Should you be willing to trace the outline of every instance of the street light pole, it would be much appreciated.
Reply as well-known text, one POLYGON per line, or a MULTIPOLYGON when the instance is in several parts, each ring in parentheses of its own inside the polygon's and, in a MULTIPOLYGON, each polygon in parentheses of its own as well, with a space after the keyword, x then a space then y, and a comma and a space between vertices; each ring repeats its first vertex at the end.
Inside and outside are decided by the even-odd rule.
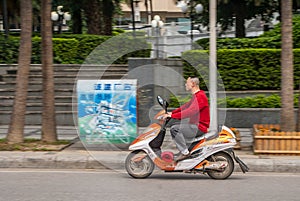
POLYGON ((159 42, 160 32, 160 28, 163 27, 164 23, 161 20, 159 15, 155 15, 152 21, 151 20, 152 27, 156 29, 156 50, 155 48, 156 52, 156 58, 159 58, 159 42))
POLYGON ((216 41, 216 20, 217 5, 216 0, 210 0, 209 3, 209 15, 210 33, 209 58, 210 56, 209 69, 209 87, 210 107, 211 121, 210 126, 210 130, 217 131, 218 129, 218 123, 217 102, 217 57, 216 48, 217 50, 216 41))
POLYGON ((193 45, 193 34, 194 24, 194 20, 193 5, 193 0, 191 0, 190 3, 190 14, 191 26, 190 30, 191 28, 191 48, 193 45))
POLYGON ((57 6, 57 11, 55 11, 51 12, 51 20, 54 21, 58 21, 58 32, 60 35, 62 31, 62 27, 64 24, 64 20, 66 21, 71 20, 71 15, 67 12, 65 12, 61 9, 63 9, 63 6, 57 6))
POLYGON ((202 4, 197 4, 195 7, 193 0, 188 0, 186 1, 182 1, 180 2, 182 3, 178 4, 181 8, 182 12, 185 13, 188 11, 188 7, 190 10, 190 21, 191 21, 190 26, 190 30, 191 44, 192 49, 193 47, 193 40, 194 36, 193 34, 194 24, 194 20, 195 14, 201 14, 203 12, 203 8, 202 4))

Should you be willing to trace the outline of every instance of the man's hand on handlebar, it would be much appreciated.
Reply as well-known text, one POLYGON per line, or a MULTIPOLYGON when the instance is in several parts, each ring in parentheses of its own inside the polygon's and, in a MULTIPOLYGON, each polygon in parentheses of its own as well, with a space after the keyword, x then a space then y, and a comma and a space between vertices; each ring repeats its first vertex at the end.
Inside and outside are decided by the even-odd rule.
POLYGON ((168 118, 171 118, 172 112, 169 112, 165 114, 164 113, 163 118, 164 120, 168 118))

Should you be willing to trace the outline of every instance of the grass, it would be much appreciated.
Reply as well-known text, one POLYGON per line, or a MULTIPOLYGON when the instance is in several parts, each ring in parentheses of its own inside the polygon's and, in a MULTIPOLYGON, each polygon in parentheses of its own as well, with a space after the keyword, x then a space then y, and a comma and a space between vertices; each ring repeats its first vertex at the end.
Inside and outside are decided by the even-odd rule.
POLYGON ((24 142, 20 143, 13 144, 9 144, 5 138, 4 139, 0 139, 0 151, 59 151, 63 149, 65 147, 70 144, 70 141, 66 140, 59 140, 55 142, 51 143, 45 142, 39 139, 34 139, 30 138, 24 139, 24 142))

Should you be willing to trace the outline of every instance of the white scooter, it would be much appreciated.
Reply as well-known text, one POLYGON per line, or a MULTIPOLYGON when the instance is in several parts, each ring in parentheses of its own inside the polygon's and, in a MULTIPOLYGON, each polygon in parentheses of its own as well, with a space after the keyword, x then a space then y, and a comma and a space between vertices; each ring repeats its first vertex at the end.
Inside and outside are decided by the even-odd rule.
POLYGON ((246 164, 239 159, 234 153, 233 148, 236 144, 236 138, 233 132, 224 125, 219 133, 212 133, 210 132, 194 139, 189 147, 190 155, 187 159, 180 161, 174 161, 174 154, 169 151, 161 152, 161 146, 165 136, 167 123, 170 119, 163 120, 162 116, 167 112, 168 103, 159 96, 157 98, 159 103, 164 109, 155 115, 154 119, 158 120, 158 123, 153 123, 141 134, 133 141, 129 147, 129 151, 133 151, 127 156, 125 163, 125 167, 129 175, 135 178, 145 178, 151 175, 155 166, 166 172, 204 173, 207 173, 212 179, 226 179, 231 175, 234 169, 234 160, 238 163, 243 173, 248 172, 249 169, 246 164))

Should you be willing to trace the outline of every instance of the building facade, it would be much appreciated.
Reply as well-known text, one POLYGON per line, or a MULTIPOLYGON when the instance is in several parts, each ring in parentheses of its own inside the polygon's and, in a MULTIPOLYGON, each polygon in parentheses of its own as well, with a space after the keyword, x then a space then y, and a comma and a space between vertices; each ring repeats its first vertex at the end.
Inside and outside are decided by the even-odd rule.
MULTIPOLYGON (((176 1, 172 0, 152 0, 152 6, 150 5, 150 1, 138 0, 134 0, 135 21, 138 22, 145 24, 150 24, 150 23, 153 18, 153 16, 158 15, 160 16, 162 21, 166 23, 177 22, 179 17, 180 18, 184 18, 188 17, 186 16, 182 13, 181 8, 177 6, 176 1), (147 6, 145 3, 146 1, 148 4, 147 6)), ((122 20, 132 21, 132 19, 131 9, 130 5, 125 4, 121 4, 121 8, 124 15, 122 16, 117 16, 122 20)))

